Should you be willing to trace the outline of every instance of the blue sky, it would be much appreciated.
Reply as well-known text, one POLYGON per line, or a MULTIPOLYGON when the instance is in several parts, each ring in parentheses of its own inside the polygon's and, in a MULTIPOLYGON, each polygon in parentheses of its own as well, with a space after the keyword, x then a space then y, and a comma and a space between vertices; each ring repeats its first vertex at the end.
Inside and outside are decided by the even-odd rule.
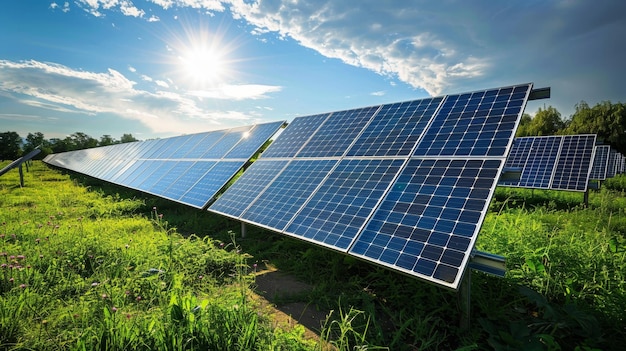
POLYGON ((42 132, 48 139, 82 131, 97 139, 106 134, 118 139, 127 132, 142 140, 232 127, 267 121, 290 120, 298 116, 529 82, 552 88, 552 98, 529 103, 526 112, 533 114, 543 104, 554 106, 567 118, 574 112, 574 106, 582 100, 592 105, 604 100, 625 102, 626 63, 626 3, 619 1, 564 0, 560 1, 404 1, 364 0, 354 1, 294 0, 99 0, 45 1, 3 0, 0 15, 0 132, 17 131, 23 138, 30 132, 42 132))

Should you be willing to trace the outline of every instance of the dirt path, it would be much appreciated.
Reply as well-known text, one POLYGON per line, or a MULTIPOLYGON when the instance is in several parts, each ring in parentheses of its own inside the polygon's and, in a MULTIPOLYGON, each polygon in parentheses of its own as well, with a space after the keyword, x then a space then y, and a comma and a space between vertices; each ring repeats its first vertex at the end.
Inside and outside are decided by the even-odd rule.
POLYGON ((256 273, 255 286, 256 299, 260 304, 262 309, 266 311, 274 320, 277 326, 287 326, 292 327, 299 324, 305 327, 305 336, 310 339, 319 340, 319 334, 330 311, 323 311, 317 310, 315 306, 301 302, 280 302, 283 301, 289 301, 291 296, 292 297, 307 293, 314 288, 310 285, 303 283, 271 266, 267 265, 261 270, 256 273))

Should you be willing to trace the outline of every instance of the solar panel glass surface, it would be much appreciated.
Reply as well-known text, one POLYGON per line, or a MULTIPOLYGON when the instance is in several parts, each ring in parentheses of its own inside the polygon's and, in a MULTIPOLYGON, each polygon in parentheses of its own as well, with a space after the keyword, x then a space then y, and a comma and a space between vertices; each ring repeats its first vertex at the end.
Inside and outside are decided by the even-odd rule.
POLYGON ((593 152, 596 139, 596 134, 592 135, 566 135, 562 137, 562 145, 558 160, 556 164, 551 189, 578 191, 586 191, 588 184, 590 171, 592 163, 593 152))
POLYGON ((365 223, 393 180, 403 163, 401 159, 347 159, 340 162, 337 168, 333 170, 308 202, 295 217, 285 232, 303 239, 341 249, 347 249, 350 244, 365 223))
POLYGON ((295 118, 285 129, 277 139, 272 144, 272 146, 262 153, 261 158, 294 157, 297 153, 315 133, 326 119, 330 116, 330 112, 325 114, 322 114, 295 118))
POLYGON ((421 134, 439 106, 443 98, 437 98, 427 99, 384 105, 365 129, 348 152, 346 156, 406 156, 410 154, 421 134))
POLYGON ((450 288, 457 288, 499 176, 532 85, 525 85, 350 110, 297 118, 244 174, 241 178, 212 205, 209 210, 280 232, 393 268, 450 288), (303 170, 308 162, 327 162, 328 169, 303 170), (376 254, 369 242, 374 242, 382 249, 376 254), (377 237, 383 225, 391 231, 377 237), (388 245, 379 245, 389 233, 388 245), (406 235, 408 229, 415 230, 415 235, 406 235), (408 268, 411 254, 414 265, 408 268))
POLYGON ((297 157, 334 157, 343 155, 349 148, 359 134, 370 120, 373 114, 378 110, 380 106, 375 106, 357 109, 335 112, 326 120, 309 140, 304 148, 298 152, 297 157))

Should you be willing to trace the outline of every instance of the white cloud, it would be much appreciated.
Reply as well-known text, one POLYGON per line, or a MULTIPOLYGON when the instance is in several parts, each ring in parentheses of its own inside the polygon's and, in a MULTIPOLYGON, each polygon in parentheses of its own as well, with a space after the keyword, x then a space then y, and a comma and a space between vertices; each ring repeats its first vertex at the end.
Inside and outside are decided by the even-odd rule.
POLYGON ((156 84, 161 87, 165 88, 169 88, 169 84, 167 82, 160 80, 156 80, 155 83, 156 84))
POLYGON ((120 9, 122 13, 123 14, 127 16, 137 17, 141 18, 145 15, 144 11, 139 9, 132 4, 131 2, 127 1, 122 1, 120 4, 120 9))
POLYGON ((246 84, 236 85, 226 84, 210 90, 194 91, 187 92, 189 95, 204 98, 235 100, 254 99, 268 98, 267 93, 279 92, 283 89, 279 86, 274 86, 254 84, 246 84))
POLYGON ((369 95, 376 96, 384 96, 386 93, 383 91, 375 91, 377 92, 373 92, 369 95))
MULTIPOLYGON (((157 133, 187 133, 211 129, 224 124, 229 120, 250 121, 253 116, 249 114, 232 110, 220 111, 212 110, 200 105, 197 97, 193 96, 188 97, 175 92, 163 91, 152 92, 136 89, 135 83, 116 70, 111 69, 103 73, 90 72, 72 69, 62 65, 35 61, 14 62, 0 59, 0 93, 27 105, 57 111, 79 113, 94 115, 102 113, 114 114, 124 118, 139 121, 157 133)), ((244 87, 244 94, 234 88, 229 92, 233 97, 245 95, 249 99, 263 97, 270 92, 277 91, 278 87, 271 87, 250 85, 244 87)), ((165 88, 168 83, 158 80, 155 85, 165 88)))

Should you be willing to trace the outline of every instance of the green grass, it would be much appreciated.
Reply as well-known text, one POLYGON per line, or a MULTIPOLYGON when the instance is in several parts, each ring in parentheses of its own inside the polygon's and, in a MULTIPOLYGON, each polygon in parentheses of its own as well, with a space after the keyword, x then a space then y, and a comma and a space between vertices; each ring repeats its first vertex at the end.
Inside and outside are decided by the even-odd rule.
POLYGON ((266 262, 314 286, 312 291, 287 297, 320 309, 333 311, 321 331, 322 339, 339 350, 369 349, 412 350, 491 349, 504 350, 619 350, 626 342, 624 314, 626 307, 626 198, 619 186, 605 181, 601 190, 590 193, 588 207, 583 206, 581 193, 499 188, 478 238, 477 249, 507 257, 507 277, 498 278, 472 272, 470 324, 467 329, 460 328, 462 295, 333 251, 249 226, 246 238, 239 238, 239 224, 226 218, 80 176, 61 174, 35 162, 21 189, 15 171, 0 178, 0 253, 7 253, 0 260, 23 268, 0 271, 0 326, 0 349, 123 349, 322 350, 324 343, 304 340, 302 329, 284 330, 273 328, 270 321, 247 296, 255 284, 249 266, 266 262))

